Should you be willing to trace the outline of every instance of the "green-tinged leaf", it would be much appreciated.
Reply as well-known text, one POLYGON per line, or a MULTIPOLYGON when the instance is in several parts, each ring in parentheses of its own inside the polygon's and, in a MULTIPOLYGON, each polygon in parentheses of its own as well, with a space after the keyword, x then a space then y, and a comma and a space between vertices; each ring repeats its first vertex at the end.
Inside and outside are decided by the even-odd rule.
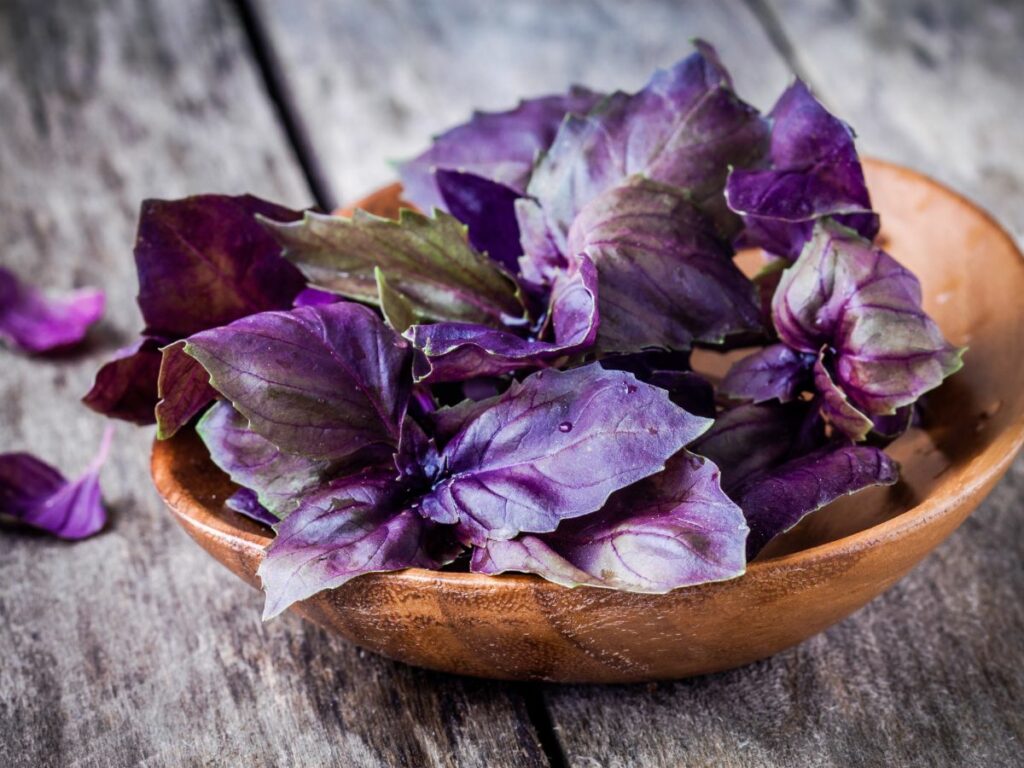
POLYGON ((389 326, 398 333, 402 333, 417 322, 415 312, 407 297, 391 285, 380 268, 375 267, 375 276, 378 292, 378 302, 383 315, 389 326))
POLYGON ((351 219, 308 212, 300 222, 280 223, 263 219, 285 250, 285 256, 300 268, 313 285, 355 300, 375 304, 380 301, 375 270, 380 267, 392 288, 403 295, 417 319, 429 321, 455 321, 500 325, 504 319, 524 317, 525 312, 515 280, 484 254, 479 253, 469 244, 465 226, 449 214, 439 211, 430 217, 403 208, 398 221, 383 218, 358 210, 351 219))

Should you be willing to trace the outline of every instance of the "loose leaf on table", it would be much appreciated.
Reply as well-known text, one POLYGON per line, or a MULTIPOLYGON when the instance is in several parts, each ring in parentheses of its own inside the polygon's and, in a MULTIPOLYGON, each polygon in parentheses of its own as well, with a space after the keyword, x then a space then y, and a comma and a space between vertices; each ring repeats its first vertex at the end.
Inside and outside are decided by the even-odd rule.
POLYGON ((348 302, 258 314, 189 337, 184 351, 200 362, 209 374, 211 383, 248 421, 251 429, 283 450, 313 459, 340 463, 366 451, 390 452, 398 443, 400 428, 409 399, 409 346, 366 307, 348 302))
POLYGON ((207 448, 213 462, 235 482, 256 494, 260 505, 276 518, 284 518, 297 504, 302 495, 314 489, 335 472, 335 468, 330 462, 314 460, 292 453, 286 453, 249 428, 247 420, 227 401, 218 401, 198 422, 196 429, 207 448))
POLYGON ((292 604, 323 590, 337 587, 362 574, 413 567, 438 568, 455 557, 461 549, 444 535, 443 529, 401 505, 393 468, 365 470, 352 476, 339 478, 303 499, 298 507, 276 529, 277 534, 258 570, 266 595, 264 619, 273 618, 292 604))
POLYGON ((113 435, 112 427, 108 427, 104 433, 98 453, 83 474, 74 481, 67 480, 58 470, 32 455, 25 453, 0 454, 0 514, 8 516, 30 526, 43 530, 63 539, 74 540, 85 538, 99 532, 106 523, 107 514, 102 502, 99 480, 102 467, 106 460, 113 435))
POLYGON ((809 378, 810 368, 814 361, 812 356, 794 350, 783 344, 774 344, 757 351, 738 361, 731 367, 721 385, 721 392, 728 397, 748 400, 757 403, 775 399, 784 402, 792 400, 805 388, 809 378))
POLYGON ((636 592, 663 593, 680 587, 734 578, 744 572, 747 529, 742 512, 721 490, 717 468, 710 462, 683 451, 671 459, 663 471, 613 494, 603 509, 592 514, 562 522, 555 532, 546 534, 523 534, 511 540, 491 540, 473 551, 471 570, 491 574, 513 571, 535 572, 548 580, 570 587, 586 585, 636 592))
POLYGON ((509 539, 522 532, 552 532, 562 520, 580 516, 599 510, 612 492, 663 469, 666 460, 710 426, 709 420, 690 414, 671 403, 666 392, 638 381, 633 375, 592 364, 566 371, 548 370, 535 373, 488 403, 489 407, 478 412, 444 446, 441 456, 446 474, 421 504, 422 513, 439 522, 456 524, 463 541, 481 544, 487 539, 509 539))
POLYGON ((872 210, 862 168, 855 148, 853 131, 821 105, 799 79, 784 92, 770 114, 772 125, 769 170, 736 168, 730 175, 725 191, 730 209, 743 216, 745 227, 742 237, 744 245, 760 247, 780 256, 795 259, 811 235, 815 220, 831 215, 869 240, 878 233, 879 218, 872 210))
MULTIPOLYGON (((723 235, 731 234, 739 220, 727 209, 722 193, 730 166, 745 167, 757 162, 767 150, 769 131, 767 121, 735 95, 728 75, 709 44, 697 42, 697 52, 667 70, 659 70, 642 90, 632 95, 617 91, 600 102, 585 116, 570 115, 561 126, 551 147, 538 163, 526 192, 538 201, 544 213, 544 225, 561 252, 571 255, 565 248, 570 225, 584 205, 608 189, 637 174, 689 191, 695 204, 710 215, 723 235)), ((519 220, 525 242, 536 237, 537 218, 519 220)))
POLYGON ((580 211, 569 234, 569 254, 587 254, 597 267, 600 288, 599 309, 601 319, 596 345, 601 352, 633 351, 649 347, 689 349, 695 341, 720 342, 727 336, 760 328, 760 314, 753 285, 733 263, 731 248, 716 235, 711 221, 698 210, 684 191, 637 176, 595 198, 580 211))
POLYGON ((169 340, 155 337, 143 336, 133 344, 120 350, 97 372, 93 386, 83 398, 83 403, 95 411, 111 417, 125 420, 141 425, 153 424, 155 420, 155 408, 158 398, 158 380, 162 356, 160 350, 169 340))
POLYGON ((543 367, 593 346, 598 330, 598 276, 593 264, 586 255, 581 255, 570 269, 559 275, 554 284, 550 300, 550 331, 553 341, 526 338, 511 330, 464 323, 441 323, 414 326, 405 333, 416 349, 414 374, 417 381, 427 383, 468 380, 476 377, 497 376, 525 368, 543 367))
POLYGON ((436 174, 437 185, 443 197, 446 209, 456 218, 467 226, 469 241, 476 250, 486 254, 513 275, 518 271, 518 260, 522 250, 520 246, 520 234, 516 216, 515 204, 520 195, 505 186, 475 175, 451 170, 438 170, 436 174))
POLYGON ((730 493, 742 509, 750 529, 746 554, 750 560, 773 538, 791 528, 808 514, 841 497, 874 485, 892 485, 898 480, 898 468, 895 462, 876 447, 847 445, 826 447, 816 452, 791 460, 763 473, 752 476, 730 493))
POLYGON ((148 332, 176 339, 262 311, 289 308, 305 284, 300 272, 281 257, 281 247, 259 222, 257 215, 284 222, 297 220, 302 214, 253 196, 202 195, 176 200, 145 200, 142 205, 134 253, 139 279, 138 301, 148 332))
MULTIPOLYGON (((963 350, 953 347, 921 307, 921 288, 915 276, 879 248, 830 219, 817 222, 813 236, 794 265, 784 272, 772 303, 773 320, 781 342, 802 353, 821 357, 817 380, 824 393, 836 406, 835 389, 866 419, 891 414, 912 403, 961 367, 963 350)), ((861 427, 849 433, 852 438, 859 439, 861 427)))
POLYGON ((474 112, 470 120, 447 131, 434 139, 432 146, 419 156, 399 166, 405 197, 426 212, 436 207, 443 208, 443 198, 434 173, 439 170, 453 170, 469 174, 502 185, 519 195, 524 192, 537 156, 547 149, 567 113, 585 114, 603 96, 575 85, 567 94, 546 96, 522 101, 513 109, 500 112, 474 112))
POLYGON ((10 270, 0 267, 0 339, 31 353, 41 353, 70 346, 83 340, 89 327, 102 317, 105 301, 103 292, 94 288, 82 288, 59 295, 46 295, 22 281, 10 270))
POLYGON ((392 288, 403 295, 417 317, 423 320, 443 320, 500 325, 507 319, 521 319, 525 312, 515 280, 497 264, 473 248, 468 242, 465 226, 451 215, 438 211, 431 217, 403 208, 398 220, 384 219, 358 209, 351 219, 308 212, 301 221, 282 223, 264 220, 284 248, 286 257, 300 267, 313 285, 349 298, 372 304, 379 302, 375 269, 379 268, 392 288))

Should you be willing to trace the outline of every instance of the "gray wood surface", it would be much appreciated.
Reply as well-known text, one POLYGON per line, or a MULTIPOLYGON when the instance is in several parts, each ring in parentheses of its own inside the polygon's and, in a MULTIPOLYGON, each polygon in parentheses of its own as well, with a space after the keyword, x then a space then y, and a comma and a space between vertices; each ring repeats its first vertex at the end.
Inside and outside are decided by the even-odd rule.
MULTIPOLYGON (((1023 4, 925 0, 909 4, 759 0, 729 3, 589 0, 483 3, 466 0, 253 0, 253 7, 214 0, 63 0, 51 3, 5 0, 0 5, 0 263, 55 288, 94 283, 108 290, 109 313, 83 352, 57 359, 32 360, 0 350, 0 450, 29 448, 71 472, 88 462, 103 421, 76 403, 99 362, 139 326, 130 248, 139 199, 201 191, 252 191, 298 207, 312 198, 300 158, 324 188, 321 203, 351 199, 394 177, 386 161, 415 153, 431 133, 465 117, 473 107, 499 108, 575 81, 602 88, 638 86, 651 70, 685 55, 690 37, 704 36, 718 46, 743 95, 766 109, 797 68, 858 131, 866 151, 920 168, 978 198, 1020 234, 1024 226, 1023 4), (273 93, 267 92, 257 59, 269 69, 273 93)), ((151 489, 147 472, 149 433, 124 426, 103 480, 114 518, 104 535, 71 546, 5 527, 0 534, 0 765, 410 765, 729 766, 1024 765, 1024 519, 1022 462, 960 531, 891 592, 830 631, 766 662, 732 672, 680 683, 627 687, 516 686, 452 678, 403 667, 358 650, 291 616, 261 624, 258 596, 227 575, 178 530, 151 489)))
MULTIPOLYGON (((84 542, 68 544, 4 527, 0 536, 0 766, 351 765, 355 766, 536 765, 544 763, 519 689, 428 674, 372 657, 300 621, 260 622, 261 598, 213 562, 175 525, 152 489, 147 470, 151 432, 122 425, 103 479, 113 518, 109 531, 84 542)), ((83 352, 57 359, 31 359, 0 349, 0 450, 30 449, 71 472, 83 467, 95 449, 104 421, 77 403, 100 361, 139 328, 131 247, 138 203, 145 196, 177 196, 196 191, 253 191, 298 206, 309 202, 308 191, 266 98, 232 6, 207 0, 142 3, 125 0, 44 3, 3 1, 0 5, 0 261, 27 277, 57 289, 88 283, 106 288, 111 305, 104 323, 83 352)))
MULTIPOLYGON (((912 4, 756 0, 749 3, 563 2, 552 15, 547 1, 493 5, 453 2, 357 4, 263 0, 259 7, 296 110, 335 195, 350 199, 394 177, 382 159, 418 152, 428 134, 464 117, 475 106, 494 108, 513 103, 517 96, 557 90, 572 80, 600 87, 638 85, 653 67, 670 63, 688 51, 687 38, 703 35, 718 46, 744 97, 765 109, 797 70, 836 111, 859 129, 863 151, 917 167, 979 199, 1019 233, 1024 224, 1024 135, 1021 130, 1024 4, 922 1, 912 4)), ((1024 568, 1020 567, 1024 538, 1019 502, 1024 491, 1024 464, 1018 462, 1010 476, 957 534, 893 591, 827 633, 769 661, 718 676, 650 687, 547 687, 543 690, 562 758, 570 766, 703 765, 728 766, 1018 765, 1024 763, 1024 568)))

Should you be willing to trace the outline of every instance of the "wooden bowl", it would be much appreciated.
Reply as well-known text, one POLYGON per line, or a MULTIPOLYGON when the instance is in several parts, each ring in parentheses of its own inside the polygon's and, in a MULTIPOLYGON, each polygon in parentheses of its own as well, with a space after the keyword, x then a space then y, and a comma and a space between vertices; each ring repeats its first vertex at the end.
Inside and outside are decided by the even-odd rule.
MULTIPOLYGON (((970 514, 1008 468, 1024 436, 1024 260, 1009 236, 988 215, 963 198, 920 174, 875 160, 865 165, 872 198, 883 219, 882 245, 921 277, 927 309, 954 343, 970 345, 964 368, 928 399, 923 424, 889 447, 902 466, 902 481, 891 488, 871 489, 818 512, 768 547, 741 578, 655 596, 586 588, 568 589, 529 575, 489 576, 415 569, 365 576, 305 601, 291 609, 366 648, 405 662, 448 672, 492 678, 590 682, 624 682, 679 678, 733 668, 774 654, 827 628, 887 589, 951 533, 970 514)), ((210 462, 199 440, 191 431, 155 445, 151 469, 158 490, 182 526, 210 554, 251 585, 258 586, 256 571, 271 532, 221 506, 235 486, 210 462)), ((377 192, 368 202, 382 213, 396 209, 398 186, 377 192)))

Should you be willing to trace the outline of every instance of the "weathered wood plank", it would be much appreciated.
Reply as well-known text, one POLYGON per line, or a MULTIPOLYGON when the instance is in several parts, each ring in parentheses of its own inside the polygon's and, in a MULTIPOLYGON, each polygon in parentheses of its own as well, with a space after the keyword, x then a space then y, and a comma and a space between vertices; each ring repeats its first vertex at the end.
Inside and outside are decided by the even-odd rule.
POLYGON ((433 134, 467 118, 473 109, 493 110, 511 107, 521 97, 561 91, 574 82, 602 89, 638 88, 656 67, 668 65, 691 52, 690 39, 701 36, 715 43, 733 72, 740 91, 760 106, 767 106, 791 77, 751 14, 743 4, 674 4, 657 0, 629 3, 611 1, 482 3, 471 0, 385 0, 371 4, 322 0, 293 3, 282 0, 256 0, 256 8, 285 72, 283 77, 336 199, 350 201, 395 178, 389 161, 408 157, 423 149, 433 134))
MULTIPOLYGON (((147 461, 152 431, 122 427, 103 481, 113 517, 109 531, 72 546, 6 526, 0 532, 0 765, 161 765, 536 765, 545 763, 518 691, 411 670, 371 656, 293 618, 260 623, 261 598, 217 566, 177 528, 151 488, 147 461)), ((72 472, 85 464, 96 447, 103 421, 78 403, 100 361, 138 329, 131 245, 138 202, 145 196, 176 196, 195 191, 255 192, 299 207, 310 195, 264 95, 231 5, 213 0, 138 3, 127 0, 40 3, 8 1, 0 5, 0 220, 4 265, 53 289, 93 283, 108 290, 110 312, 84 351, 59 358, 31 359, 0 349, 0 450, 30 449, 72 472)))

